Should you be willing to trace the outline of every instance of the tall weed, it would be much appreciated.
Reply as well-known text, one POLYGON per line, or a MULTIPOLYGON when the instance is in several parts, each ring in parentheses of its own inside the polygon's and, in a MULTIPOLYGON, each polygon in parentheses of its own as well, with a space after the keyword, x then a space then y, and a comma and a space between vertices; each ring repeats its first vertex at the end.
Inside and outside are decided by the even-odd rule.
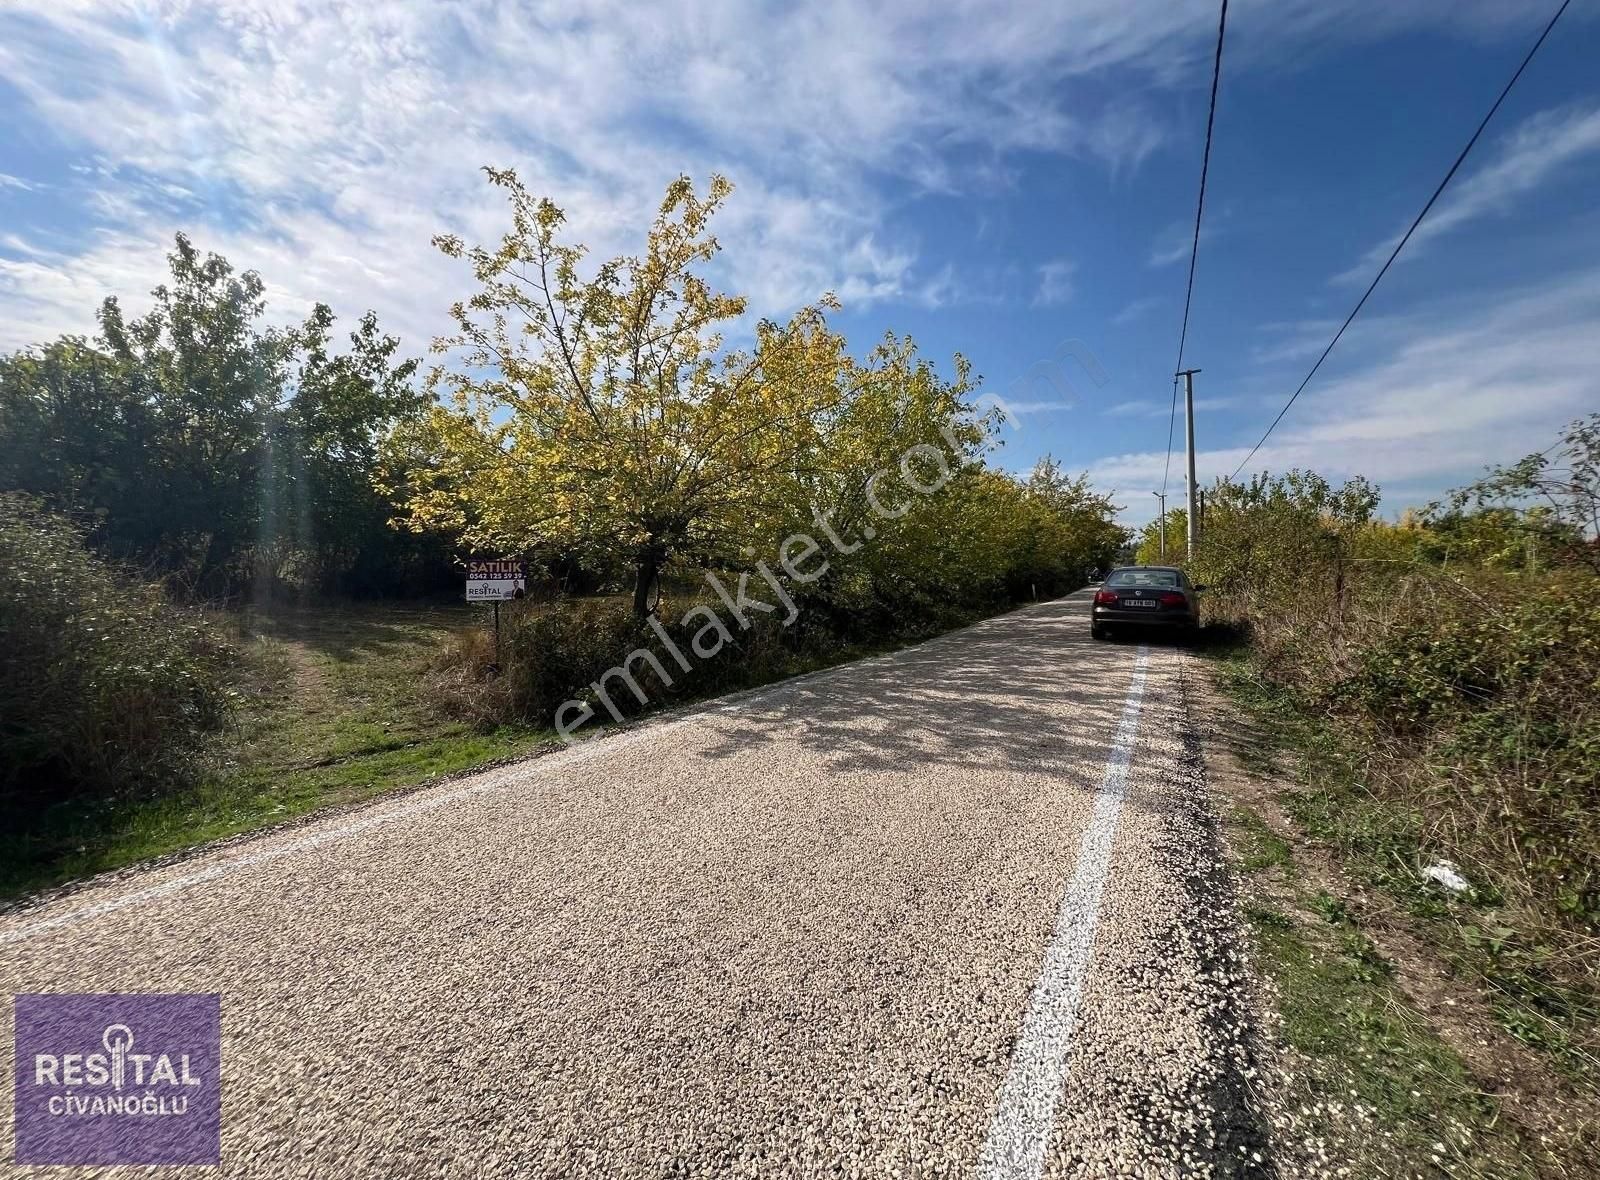
POLYGON ((155 588, 132 579, 84 547, 80 532, 65 518, 42 511, 21 495, 0 494, 0 811, 34 807, 71 799, 103 799, 160 792, 184 780, 210 736, 224 725, 231 700, 226 684, 234 653, 195 612, 170 606, 155 588))

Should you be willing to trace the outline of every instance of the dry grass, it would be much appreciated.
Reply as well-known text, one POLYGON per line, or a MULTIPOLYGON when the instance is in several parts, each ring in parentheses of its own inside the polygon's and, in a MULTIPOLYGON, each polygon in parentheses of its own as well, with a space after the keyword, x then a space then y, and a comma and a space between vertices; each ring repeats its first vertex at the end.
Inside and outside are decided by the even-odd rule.
MULTIPOLYGON (((1308 703, 1308 697, 1278 684, 1253 655, 1241 650, 1219 660, 1220 680, 1257 725, 1297 788, 1283 799, 1284 808, 1305 835, 1330 849, 1351 877, 1377 889, 1421 925, 1444 960, 1483 991, 1498 1022, 1525 1044, 1543 1051, 1578 1083, 1600 1097, 1600 947, 1592 927, 1563 908, 1559 873, 1547 877, 1527 845, 1526 831, 1549 821, 1530 814, 1545 807, 1523 801, 1555 794, 1535 779, 1485 781, 1481 764, 1450 755, 1453 743, 1444 729, 1402 738, 1369 720, 1308 703), (1423 867, 1441 860, 1453 862, 1474 886, 1469 896, 1447 896, 1421 878, 1423 867)), ((1547 857, 1581 862, 1594 852, 1580 828, 1546 844, 1547 857)))

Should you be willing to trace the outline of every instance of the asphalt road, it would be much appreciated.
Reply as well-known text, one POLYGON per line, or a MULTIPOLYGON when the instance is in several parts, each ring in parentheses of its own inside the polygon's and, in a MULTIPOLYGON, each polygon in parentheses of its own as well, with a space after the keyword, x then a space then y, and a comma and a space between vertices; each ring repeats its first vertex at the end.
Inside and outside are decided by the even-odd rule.
MULTIPOLYGON (((1010 614, 900 653, 822 673, 533 760, 101 883, 0 920, 0 992, 220 992, 223 1028, 223 1174, 243 1176, 989 1176, 1271 1174, 1251 1107, 1250 1049, 1240 1021, 1229 905, 1182 711, 1186 653, 1173 646, 1091 642, 1082 594, 1010 614)), ((5 1109, 3 1157, 11 1158, 13 1125, 5 1109)))

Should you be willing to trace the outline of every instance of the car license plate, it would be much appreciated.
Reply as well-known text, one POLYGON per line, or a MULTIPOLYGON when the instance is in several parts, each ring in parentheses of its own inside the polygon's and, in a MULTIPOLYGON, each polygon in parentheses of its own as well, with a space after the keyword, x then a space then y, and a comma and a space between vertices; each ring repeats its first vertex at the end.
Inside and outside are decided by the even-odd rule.
POLYGON ((1121 605, 1129 607, 1140 608, 1156 608, 1158 604, 1157 600, 1141 599, 1123 599, 1121 605))

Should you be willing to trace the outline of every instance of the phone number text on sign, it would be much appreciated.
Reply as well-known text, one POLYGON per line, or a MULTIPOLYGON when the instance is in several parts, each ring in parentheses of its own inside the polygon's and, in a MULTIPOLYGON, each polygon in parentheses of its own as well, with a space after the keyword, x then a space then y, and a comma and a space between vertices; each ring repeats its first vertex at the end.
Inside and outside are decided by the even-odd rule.
POLYGON ((524 561, 513 559, 472 559, 467 562, 466 601, 510 601, 526 591, 526 570, 524 561))

